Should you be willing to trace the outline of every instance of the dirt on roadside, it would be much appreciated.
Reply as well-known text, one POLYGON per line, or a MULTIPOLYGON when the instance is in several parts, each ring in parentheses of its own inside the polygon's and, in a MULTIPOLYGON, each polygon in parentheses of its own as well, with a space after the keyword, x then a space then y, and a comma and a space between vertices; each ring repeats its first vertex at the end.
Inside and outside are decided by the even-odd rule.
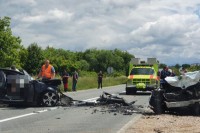
POLYGON ((125 133, 200 133, 200 117, 198 116, 183 116, 171 114, 169 114, 155 115, 152 111, 148 111, 148 113, 143 114, 141 118, 132 124, 125 130, 125 133))

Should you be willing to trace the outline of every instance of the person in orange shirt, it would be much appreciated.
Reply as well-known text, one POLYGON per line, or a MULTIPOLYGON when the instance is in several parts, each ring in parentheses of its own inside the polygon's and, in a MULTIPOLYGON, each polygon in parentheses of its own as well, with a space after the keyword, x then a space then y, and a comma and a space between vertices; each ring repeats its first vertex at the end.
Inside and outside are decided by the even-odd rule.
POLYGON ((55 70, 53 66, 51 65, 49 60, 46 60, 44 65, 42 66, 40 71, 38 75, 38 78, 41 78, 42 76, 42 80, 51 79, 53 79, 55 76, 55 70))

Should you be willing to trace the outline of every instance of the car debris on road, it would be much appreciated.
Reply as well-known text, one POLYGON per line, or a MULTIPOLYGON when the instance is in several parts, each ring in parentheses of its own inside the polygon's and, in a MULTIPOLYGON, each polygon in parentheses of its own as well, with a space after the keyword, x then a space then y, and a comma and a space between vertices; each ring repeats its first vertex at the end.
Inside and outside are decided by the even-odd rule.
POLYGON ((84 106, 97 107, 101 107, 101 109, 93 109, 92 115, 93 114, 97 112, 103 112, 114 113, 116 116, 116 113, 119 113, 125 115, 132 115, 134 113, 142 113, 143 111, 141 106, 137 106, 133 104, 137 101, 133 101, 129 103, 127 102, 122 98, 115 95, 109 94, 111 93, 103 92, 103 93, 96 101, 92 102, 77 100, 72 99, 71 97, 67 96, 61 92, 60 101, 60 105, 63 106, 84 106))

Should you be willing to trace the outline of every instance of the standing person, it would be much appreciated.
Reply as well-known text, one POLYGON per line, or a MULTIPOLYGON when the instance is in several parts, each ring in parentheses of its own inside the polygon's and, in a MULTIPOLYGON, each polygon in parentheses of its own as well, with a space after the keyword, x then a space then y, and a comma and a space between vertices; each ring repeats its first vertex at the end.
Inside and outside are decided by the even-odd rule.
POLYGON ((42 66, 40 71, 38 75, 38 78, 41 78, 42 76, 42 80, 53 79, 55 76, 55 70, 53 66, 51 65, 49 60, 45 60, 45 64, 42 66))
POLYGON ((98 89, 101 88, 102 90, 102 81, 103 75, 101 70, 98 74, 98 89))
POLYGON ((160 85, 162 89, 163 87, 163 89, 167 88, 167 82, 165 80, 166 77, 171 75, 171 73, 166 65, 164 68, 163 66, 163 69, 160 74, 160 85))
POLYGON ((76 87, 78 79, 78 74, 76 70, 75 70, 72 76, 72 91, 76 91, 76 87))
POLYGON ((62 79, 64 87, 64 91, 67 92, 68 90, 68 81, 69 75, 67 71, 65 69, 62 75, 62 79))

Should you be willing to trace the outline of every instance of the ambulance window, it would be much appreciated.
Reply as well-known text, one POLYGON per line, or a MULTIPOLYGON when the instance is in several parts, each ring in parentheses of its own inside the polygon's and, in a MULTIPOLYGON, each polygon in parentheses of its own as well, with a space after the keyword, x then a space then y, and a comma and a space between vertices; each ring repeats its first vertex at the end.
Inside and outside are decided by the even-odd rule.
POLYGON ((130 74, 131 75, 152 75, 154 72, 154 70, 150 68, 133 68, 130 74))

